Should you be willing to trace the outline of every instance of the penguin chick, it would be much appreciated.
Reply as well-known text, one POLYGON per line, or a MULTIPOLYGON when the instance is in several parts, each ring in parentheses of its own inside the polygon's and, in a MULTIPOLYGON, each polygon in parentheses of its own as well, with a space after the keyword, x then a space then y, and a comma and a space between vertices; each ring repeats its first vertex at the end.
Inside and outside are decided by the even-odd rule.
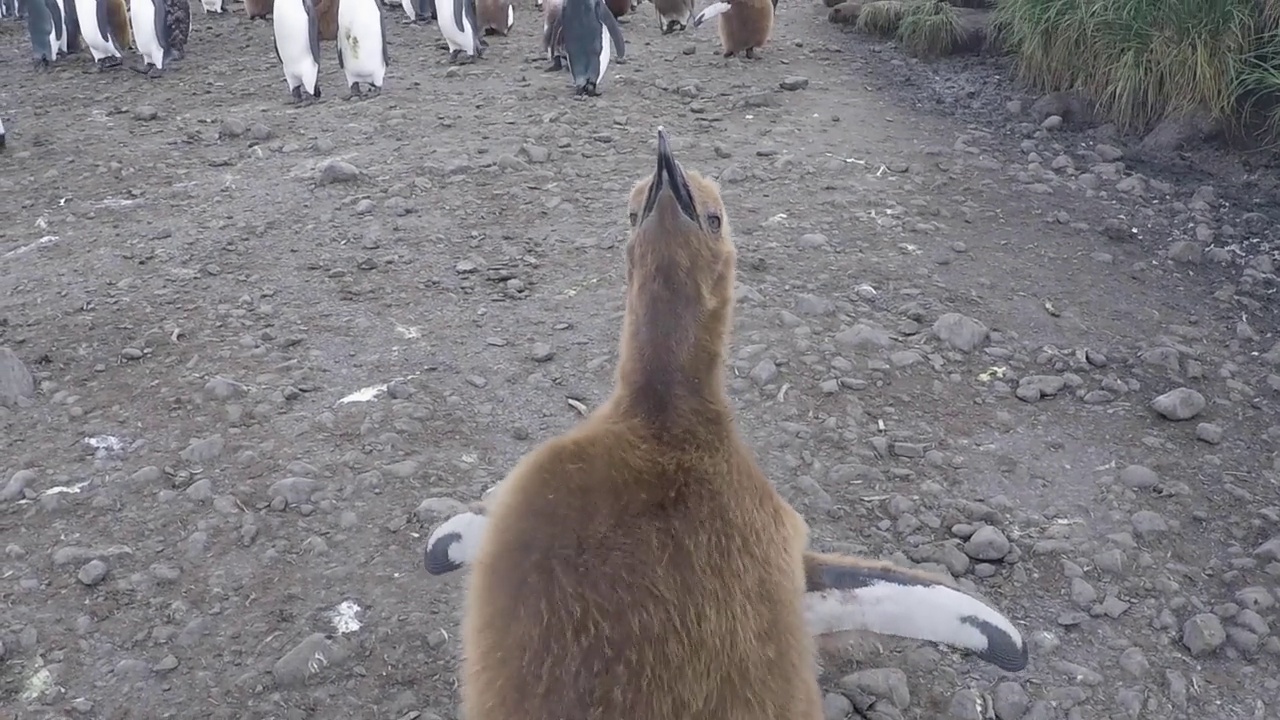
POLYGON ((771 0, 719 0, 706 7, 693 19, 694 28, 715 17, 719 17, 719 33, 724 57, 731 57, 742 51, 748 59, 756 59, 755 49, 765 46, 770 37, 774 19, 774 10, 771 0))
POLYGON ((632 9, 632 0, 604 0, 607 7, 615 18, 620 18, 629 13, 632 9))
MULTIPOLYGON (((807 551, 805 555, 806 586, 803 600, 807 625, 823 653, 833 655, 856 643, 860 634, 869 632, 938 643, 964 650, 1006 671, 1021 671, 1028 662, 1028 649, 1019 631, 1004 615, 956 587, 951 579, 875 560, 807 551)), ((431 533, 424 551, 424 564, 429 574, 443 575, 460 569, 474 561, 489 521, 486 514, 503 485, 499 483, 467 511, 449 518, 431 533)))
POLYGON ((133 46, 133 41, 129 19, 129 12, 125 0, 99 0, 99 2, 106 2, 107 12, 106 17, 110 35, 110 40, 115 46, 118 52, 122 54, 133 46))
POLYGON ((314 9, 317 19, 317 31, 320 41, 336 41, 338 37, 338 28, 339 0, 314 0, 314 9))
POLYGON ((686 29, 694 13, 694 0, 653 0, 655 11, 662 34, 669 34, 676 31, 682 31, 686 29))
POLYGON ((575 428, 538 446, 515 464, 490 510, 491 525, 470 573, 464 610, 461 686, 462 713, 467 720, 561 720, 565 718, 821 720, 823 713, 813 643, 802 612, 804 522, 763 475, 737 430, 724 385, 724 357, 732 313, 735 253, 725 209, 715 182, 680 167, 660 129, 655 173, 635 185, 628 204, 632 228, 627 248, 626 304, 614 390, 608 400, 575 428))
POLYGON ((157 2, 162 2, 165 6, 165 28, 168 34, 166 60, 180 60, 185 57, 185 47, 189 39, 191 23, 190 8, 187 0, 153 0, 157 2))
POLYGON ((562 18, 564 0, 547 0, 543 6, 543 22, 542 47, 544 52, 552 64, 544 69, 549 72, 563 70, 567 59, 562 18))
POLYGON ((274 0, 244 0, 245 9, 249 20, 261 19, 266 20, 268 16, 273 14, 274 6, 274 0))
POLYGON ((506 36, 514 25, 514 6, 512 0, 477 0, 476 10, 478 22, 484 35, 495 35, 506 36))

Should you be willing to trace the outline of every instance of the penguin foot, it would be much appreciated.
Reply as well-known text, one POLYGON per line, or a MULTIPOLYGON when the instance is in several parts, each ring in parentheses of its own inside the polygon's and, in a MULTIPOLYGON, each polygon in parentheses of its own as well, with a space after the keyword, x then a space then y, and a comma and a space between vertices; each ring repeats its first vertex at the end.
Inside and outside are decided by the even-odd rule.
POLYGON ((301 85, 291 89, 292 104, 297 105, 301 104, 303 98, 301 85))
POLYGON ((152 66, 144 61, 139 63, 128 65, 129 69, 137 73, 147 75, 152 66))
POLYGON ((735 53, 734 51, 726 51, 721 55, 725 58, 730 58, 734 57, 735 53))
POLYGON ((670 34, 677 31, 683 31, 687 28, 685 24, 675 20, 671 20, 666 23, 666 27, 662 30, 662 34, 670 34))
POLYGON ((146 76, 151 79, 157 79, 163 77, 166 72, 160 68, 154 66, 145 71, 146 76))
POLYGON ((362 94, 358 82, 353 82, 350 86, 348 95, 343 99, 347 100, 358 99, 362 97, 362 94))
POLYGON ((449 64, 457 64, 461 54, 461 50, 454 50, 450 52, 449 59, 449 64))
POLYGON ((759 59, 755 52, 755 48, 751 47, 746 49, 744 54, 746 58, 754 60, 759 59))
POLYGON ((544 71, 549 72, 558 72, 563 70, 564 68, 562 59, 557 55, 553 60, 551 65, 545 68, 544 71))

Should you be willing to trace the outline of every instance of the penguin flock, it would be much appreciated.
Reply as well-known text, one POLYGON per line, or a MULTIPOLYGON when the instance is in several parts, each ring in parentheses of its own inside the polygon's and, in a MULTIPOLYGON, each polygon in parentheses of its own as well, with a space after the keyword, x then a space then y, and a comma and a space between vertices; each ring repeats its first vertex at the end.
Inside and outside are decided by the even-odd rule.
MULTIPOLYGON (((26 20, 36 70, 46 70, 61 57, 77 54, 87 47, 98 72, 120 66, 129 49, 136 51, 139 61, 130 68, 149 77, 161 77, 169 63, 183 59, 191 28, 191 11, 187 0, 0 0, 0 17, 26 20)), ((321 40, 336 41, 338 66, 344 71, 351 98, 380 93, 390 60, 381 0, 243 0, 248 19, 271 19, 275 52, 294 104, 309 104, 320 98, 321 40)), ((543 17, 542 50, 550 62, 547 72, 569 70, 575 95, 598 96, 611 60, 626 62, 626 43, 618 18, 638 10, 641 0, 534 0, 543 17)), ((515 22, 515 0, 400 0, 409 23, 436 24, 448 48, 448 61, 452 64, 482 60, 491 36, 507 36, 515 22)), ((695 15, 694 0, 651 0, 661 32, 666 35, 718 19, 723 56, 731 57, 741 52, 750 59, 770 39, 777 0, 716 0, 695 15)), ((229 0, 199 0, 205 13, 227 14, 229 0)))

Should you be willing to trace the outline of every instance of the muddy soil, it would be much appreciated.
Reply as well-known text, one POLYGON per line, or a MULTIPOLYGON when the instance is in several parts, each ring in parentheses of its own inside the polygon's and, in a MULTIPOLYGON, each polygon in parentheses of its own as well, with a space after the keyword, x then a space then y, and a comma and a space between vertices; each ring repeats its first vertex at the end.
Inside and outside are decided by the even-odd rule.
POLYGON ((0 718, 454 718, 461 577, 429 578, 420 567, 425 534, 500 478, 534 444, 568 428, 609 392, 622 304, 625 192, 649 166, 657 124, 666 125, 682 161, 719 176, 737 237, 740 276, 730 390, 763 467, 811 523, 816 546, 924 564, 971 584, 1022 626, 1033 647, 1030 668, 1011 675, 936 646, 882 640, 824 664, 830 718, 1267 718, 1280 708, 1280 611, 1280 345, 1246 274, 1266 268, 1214 262, 1213 240, 1193 235, 1226 194, 1151 176, 1116 189, 1133 171, 1106 167, 1093 140, 1007 130, 921 108, 901 89, 938 73, 830 25, 822 5, 782 2, 773 44, 755 61, 720 59, 712 28, 660 36, 649 5, 626 24, 629 62, 613 66, 601 98, 573 100, 566 75, 542 72, 537 11, 522 3, 510 38, 494 38, 485 61, 450 69, 437 28, 404 25, 398 8, 386 9, 393 65, 381 97, 347 102, 331 43, 325 43, 321 103, 291 107, 266 23, 196 12, 186 58, 157 80, 122 69, 94 74, 85 55, 63 60, 47 75, 31 72, 24 28, 0 21, 0 103, 10 143, 0 161, 0 347, 0 438, 0 718), (1189 229, 1194 249, 1149 230, 1156 221, 1189 229), (12 378, 18 361, 34 374, 34 394, 12 378))

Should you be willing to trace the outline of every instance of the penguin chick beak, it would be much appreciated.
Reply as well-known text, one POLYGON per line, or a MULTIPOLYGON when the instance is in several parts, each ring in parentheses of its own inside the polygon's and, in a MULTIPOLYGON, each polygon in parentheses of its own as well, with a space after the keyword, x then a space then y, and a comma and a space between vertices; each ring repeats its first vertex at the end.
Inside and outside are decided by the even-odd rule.
POLYGON ((643 209, 644 218, 650 216, 664 196, 669 196, 676 204, 683 215, 690 220, 700 225, 697 209, 686 177, 671 151, 665 130, 659 127, 658 139, 657 166, 650 185, 643 209))

